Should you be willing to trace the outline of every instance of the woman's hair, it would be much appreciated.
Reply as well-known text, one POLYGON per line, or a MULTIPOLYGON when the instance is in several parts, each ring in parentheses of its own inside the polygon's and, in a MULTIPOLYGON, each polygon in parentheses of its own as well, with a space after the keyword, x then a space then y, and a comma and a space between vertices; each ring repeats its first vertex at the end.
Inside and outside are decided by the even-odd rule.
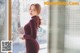
MULTIPOLYGON (((35 6, 35 8, 38 14, 40 14, 41 8, 42 7, 38 4, 31 4, 30 7, 31 10, 31 6, 35 6)), ((37 22, 37 27, 40 27, 41 23, 41 20, 38 16, 37 20, 36 24, 37 22)))
POLYGON ((41 9, 41 8, 40 4, 31 4, 30 7, 31 10, 31 6, 35 6, 35 8, 38 14, 40 13, 41 9))

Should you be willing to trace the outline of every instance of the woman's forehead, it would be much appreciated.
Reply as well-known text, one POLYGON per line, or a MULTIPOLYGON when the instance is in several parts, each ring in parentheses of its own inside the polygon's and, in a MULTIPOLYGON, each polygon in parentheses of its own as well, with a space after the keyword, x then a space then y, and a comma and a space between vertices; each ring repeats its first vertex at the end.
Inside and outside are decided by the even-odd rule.
POLYGON ((32 4, 31 8, 35 8, 34 4, 33 6, 32 4))

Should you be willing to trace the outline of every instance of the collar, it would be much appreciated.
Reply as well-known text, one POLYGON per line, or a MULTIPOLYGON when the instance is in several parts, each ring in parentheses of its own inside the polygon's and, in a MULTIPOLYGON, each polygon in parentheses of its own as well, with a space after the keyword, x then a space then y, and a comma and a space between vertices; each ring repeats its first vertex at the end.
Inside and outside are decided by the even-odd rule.
POLYGON ((35 18, 40 16, 33 16, 30 18, 35 18))

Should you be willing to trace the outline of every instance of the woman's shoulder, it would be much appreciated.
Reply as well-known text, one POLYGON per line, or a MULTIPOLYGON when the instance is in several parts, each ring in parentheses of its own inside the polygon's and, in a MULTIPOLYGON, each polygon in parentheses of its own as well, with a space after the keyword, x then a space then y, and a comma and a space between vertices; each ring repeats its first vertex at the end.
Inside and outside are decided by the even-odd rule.
POLYGON ((35 19, 31 19, 30 21, 31 23, 35 22, 35 19))

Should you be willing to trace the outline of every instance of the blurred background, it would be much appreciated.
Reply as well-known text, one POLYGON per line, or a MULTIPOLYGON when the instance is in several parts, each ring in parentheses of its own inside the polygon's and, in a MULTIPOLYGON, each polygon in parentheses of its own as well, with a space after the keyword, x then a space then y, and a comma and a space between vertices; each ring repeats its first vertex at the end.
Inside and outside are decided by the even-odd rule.
MULTIPOLYGON (((0 44, 1 42, 1 40, 7 40, 8 36, 7 38, 7 0, 0 0, 0 44)), ((0 45, 0 53, 1 53, 1 44, 0 45)))
MULTIPOLYGON (((53 5, 51 6, 50 7, 50 25, 49 29, 50 27, 49 38, 49 53, 80 53, 80 6, 78 5, 65 5, 67 6, 61 5, 57 6, 56 4, 55 6, 53 5)), ((67 2, 80 2, 79 0, 51 0, 51 2, 57 2, 55 1, 64 2, 62 1, 67 2)))

